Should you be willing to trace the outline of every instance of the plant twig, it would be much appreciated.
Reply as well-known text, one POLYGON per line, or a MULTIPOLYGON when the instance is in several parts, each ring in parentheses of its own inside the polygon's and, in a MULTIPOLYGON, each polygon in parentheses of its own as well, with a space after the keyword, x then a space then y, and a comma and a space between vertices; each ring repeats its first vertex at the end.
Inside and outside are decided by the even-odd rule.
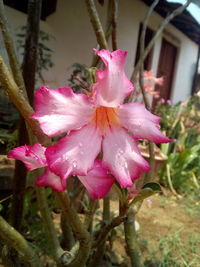
POLYGON ((106 40, 102 25, 101 24, 96 7, 94 1, 95 0, 85 0, 87 7, 91 23, 93 27, 96 37, 98 43, 101 49, 108 49, 107 41, 106 40))
POLYGON ((90 199, 88 210, 86 212, 84 223, 85 226, 87 230, 91 233, 92 233, 92 224, 95 211, 97 207, 97 203, 99 203, 95 200, 90 199))
POLYGON ((50 212, 49 209, 45 193, 45 189, 37 186, 35 187, 37 198, 37 202, 38 200, 39 207, 44 224, 44 228, 46 232, 48 240, 48 244, 50 248, 52 254, 55 261, 58 263, 60 262, 60 259, 63 254, 63 251, 60 246, 56 232, 52 217, 50 212))
MULTIPOLYGON (((149 19, 156 5, 158 4, 159 0, 154 0, 154 1, 148 10, 145 17, 143 24, 140 41, 140 58, 143 56, 145 48, 145 39, 146 31, 149 19)), ((144 81, 144 61, 142 61, 140 67, 139 78, 139 82, 143 97, 144 102, 147 109, 147 110, 151 111, 151 107, 148 100, 145 90, 144 81)), ((149 153, 150 157, 149 158, 149 162, 152 170, 145 174, 144 183, 150 182, 149 181, 151 180, 153 172, 154 172, 154 145, 150 140, 149 145, 149 153)))
POLYGON ((170 165, 168 164, 166 164, 166 170, 168 182, 171 192, 178 198, 182 198, 182 196, 177 193, 173 186, 170 173, 170 165))
POLYGON ((2 57, 0 55, 0 81, 3 86, 7 92, 8 95, 10 99, 19 111, 28 124, 34 134, 38 139, 40 143, 42 143, 46 145, 50 144, 50 138, 45 135, 40 128, 39 123, 35 120, 31 119, 30 116, 34 112, 32 108, 25 98, 23 93, 16 84, 5 63, 2 57))
POLYGON ((81 221, 80 221, 79 217, 74 208, 71 202, 67 192, 62 192, 64 193, 56 193, 57 198, 59 202, 65 219, 69 224, 71 227, 73 232, 80 244, 77 246, 78 250, 78 251, 73 252, 71 258, 69 262, 66 262, 66 266, 75 267, 80 266, 78 267, 82 267, 86 265, 85 264, 88 258, 91 246, 91 242, 89 233, 88 232, 81 221))
POLYGON ((116 217, 112 219, 112 221, 105 225, 101 230, 96 241, 94 242, 93 246, 94 248, 101 244, 103 241, 104 243, 105 238, 106 238, 108 233, 114 228, 119 225, 126 220, 126 214, 125 216, 127 209, 127 208, 122 211, 124 212, 122 212, 116 217))
POLYGON ((117 50, 117 24, 118 8, 118 4, 117 0, 111 0, 112 6, 112 21, 111 19, 112 25, 112 48, 113 50, 117 50))
MULTIPOLYGON (((106 245, 106 240, 108 235, 105 235, 104 237, 98 245, 93 257, 92 261, 90 262, 89 267, 92 267, 99 266, 101 262, 105 251, 106 245)), ((103 221, 104 225, 107 225, 109 223, 110 219, 110 194, 108 194, 104 197, 103 202, 103 221)))
MULTIPOLYGON (((111 1, 113 0, 109 0, 108 2, 107 15, 105 31, 105 36, 107 44, 110 37, 112 30, 112 3, 111 1)), ((91 67, 97 67, 99 65, 100 61, 100 57, 98 57, 95 53, 93 56, 91 67)), ((97 44, 96 47, 96 49, 99 49, 100 48, 99 44, 97 44)))
POLYGON ((24 95, 26 99, 27 97, 27 95, 24 82, 20 68, 20 67, 15 51, 14 46, 11 35, 9 29, 7 19, 5 15, 5 11, 3 3, 3 0, 0 0, 0 25, 2 32, 3 37, 5 46, 7 51, 8 56, 10 65, 13 75, 15 81, 20 90, 24 95))
POLYGON ((26 262, 26 263, 30 265, 30 267, 41 267, 43 266, 39 259, 38 254, 37 256, 34 250, 28 243, 21 234, 17 231, 10 225, 0 216, 0 227, 1 231, 0 232, 0 236, 7 244, 15 249, 23 258, 26 262))
POLYGON ((146 58, 148 54, 152 48, 155 42, 162 32, 165 27, 173 18, 182 13, 191 2, 193 0, 187 0, 187 2, 183 5, 182 5, 170 13, 163 21, 160 25, 158 29, 153 37, 146 48, 145 48, 144 52, 140 57, 140 58, 137 63, 134 69, 133 73, 131 77, 131 79, 133 83, 135 82, 137 78, 137 74, 140 68, 141 64, 146 58))

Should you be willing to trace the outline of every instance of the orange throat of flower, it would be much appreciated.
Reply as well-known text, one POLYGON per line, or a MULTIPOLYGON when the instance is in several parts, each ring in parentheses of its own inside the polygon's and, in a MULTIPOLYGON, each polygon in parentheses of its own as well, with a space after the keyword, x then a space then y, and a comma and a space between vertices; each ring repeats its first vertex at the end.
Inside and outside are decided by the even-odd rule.
POLYGON ((93 116, 92 123, 94 123, 100 130, 102 134, 105 134, 108 129, 112 126, 119 126, 119 120, 117 115, 116 108, 106 107, 101 106, 96 108, 93 116))

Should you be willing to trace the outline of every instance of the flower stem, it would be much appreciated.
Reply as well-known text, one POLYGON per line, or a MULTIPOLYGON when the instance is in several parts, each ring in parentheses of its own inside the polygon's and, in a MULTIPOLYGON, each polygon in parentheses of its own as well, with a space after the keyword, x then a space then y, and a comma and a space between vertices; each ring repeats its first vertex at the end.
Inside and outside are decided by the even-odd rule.
POLYGON ((134 212, 132 207, 130 207, 128 212, 127 215, 127 219, 124 223, 124 227, 125 239, 127 247, 127 252, 130 258, 132 267, 140 267, 142 266, 140 260, 140 253, 137 239, 135 227, 135 212, 134 212))

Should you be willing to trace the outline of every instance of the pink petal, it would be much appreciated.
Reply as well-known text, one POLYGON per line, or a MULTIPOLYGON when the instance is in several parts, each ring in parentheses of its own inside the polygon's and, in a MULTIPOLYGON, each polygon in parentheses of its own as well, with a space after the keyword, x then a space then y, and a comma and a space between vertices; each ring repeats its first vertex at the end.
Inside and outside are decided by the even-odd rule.
POLYGON ((114 177, 113 179, 110 175, 109 177, 107 170, 103 168, 100 161, 96 160, 93 167, 88 173, 86 176, 78 176, 79 179, 86 188, 90 196, 93 200, 97 199, 102 198, 109 192, 114 182, 114 177))
POLYGON ((46 165, 46 159, 44 154, 46 149, 45 147, 38 143, 37 143, 33 145, 28 145, 17 147, 12 150, 8 153, 8 158, 13 158, 19 160, 21 160, 25 165, 27 169, 32 170, 42 167, 46 165))
POLYGON ((92 118, 93 108, 86 95, 73 93, 72 88, 66 88, 50 89, 44 86, 36 91, 35 96, 35 112, 31 117, 38 120, 42 129, 47 135, 51 136, 55 136, 61 134, 70 130, 77 129, 83 126, 92 118))
POLYGON ((160 120, 160 118, 159 117, 154 115, 147 110, 143 104, 139 103, 130 103, 122 105, 121 105, 119 109, 118 110, 118 116, 122 126, 129 130, 133 134, 134 138, 139 139, 146 139, 154 142, 155 143, 166 143, 172 141, 161 133, 159 124, 160 120))
POLYGON ((98 56, 102 59, 105 64, 106 68, 103 70, 98 70, 96 73, 96 82, 93 87, 95 98, 96 104, 99 105, 109 107, 115 107, 122 103, 124 99, 133 89, 133 85, 127 77, 124 71, 125 60, 126 58, 127 52, 122 50, 117 50, 113 52, 106 50, 95 50, 98 56))
POLYGON ((45 169, 45 171, 36 181, 36 185, 39 186, 45 186, 50 187, 54 190, 60 192, 64 191, 66 188, 66 181, 63 181, 60 177, 56 175, 52 172, 50 170, 47 166, 45 169))
POLYGON ((108 168, 109 168, 111 172, 116 178, 122 188, 132 186, 133 180, 137 179, 142 172, 149 171, 149 164, 144 160, 139 151, 137 146, 137 142, 123 129, 119 128, 113 128, 107 132, 105 137, 103 141, 103 165, 108 168))
POLYGON ((47 160, 51 170, 56 174, 64 179, 66 179, 70 174, 85 175, 87 174, 88 170, 92 168, 95 159, 100 151, 101 147, 101 137, 98 129, 91 125, 87 125, 79 130, 71 132, 70 134, 59 140, 58 144, 52 146, 47 148, 46 153, 47 160))

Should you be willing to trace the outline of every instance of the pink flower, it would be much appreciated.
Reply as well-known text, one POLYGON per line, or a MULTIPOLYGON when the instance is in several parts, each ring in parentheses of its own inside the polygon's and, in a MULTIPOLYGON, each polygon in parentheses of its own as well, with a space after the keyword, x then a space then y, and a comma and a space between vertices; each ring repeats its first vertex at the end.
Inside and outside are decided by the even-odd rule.
POLYGON ((35 113, 31 116, 38 121, 43 131, 50 136, 54 136, 69 132, 66 136, 60 139, 57 144, 47 148, 45 152, 49 168, 64 181, 70 174, 76 174, 80 176, 86 175, 92 169, 95 159, 102 150, 103 154, 102 163, 107 170, 113 174, 122 187, 129 187, 140 174, 149 170, 149 164, 143 159, 137 146, 138 139, 147 139, 157 143, 163 143, 171 141, 161 133, 159 129, 159 124, 160 118, 147 111, 143 105, 139 103, 131 103, 123 104, 124 99, 128 96, 133 89, 133 85, 129 80, 124 72, 124 68, 127 52, 120 50, 112 52, 105 50, 95 51, 101 58, 105 65, 105 70, 97 70, 96 75, 96 82, 93 86, 93 93, 92 98, 86 95, 73 93, 72 88, 60 88, 52 90, 45 86, 40 88, 35 94, 35 113))
POLYGON ((157 90, 154 90, 155 88, 156 83, 157 85, 162 86, 164 82, 164 78, 162 77, 157 78, 157 77, 154 76, 152 71, 151 70, 149 71, 144 71, 144 86, 147 92, 152 95, 156 98, 158 98, 160 94, 161 93, 157 90))
MULTIPOLYGON (((46 186, 50 187, 54 190, 60 192, 64 191, 66 188, 66 180, 64 180, 52 172, 47 165, 45 154, 46 148, 41 145, 41 144, 37 143, 33 145, 28 145, 22 146, 15 148, 8 153, 8 158, 12 158, 17 159, 22 161, 29 170, 33 170, 38 168, 45 167, 45 171, 36 181, 36 185, 41 186, 46 186)), ((78 177, 79 179, 86 188, 92 199, 103 198, 109 191, 115 179, 108 175, 107 170, 103 168, 100 161, 95 160, 93 167, 88 173, 87 176, 82 176, 78 177)))

